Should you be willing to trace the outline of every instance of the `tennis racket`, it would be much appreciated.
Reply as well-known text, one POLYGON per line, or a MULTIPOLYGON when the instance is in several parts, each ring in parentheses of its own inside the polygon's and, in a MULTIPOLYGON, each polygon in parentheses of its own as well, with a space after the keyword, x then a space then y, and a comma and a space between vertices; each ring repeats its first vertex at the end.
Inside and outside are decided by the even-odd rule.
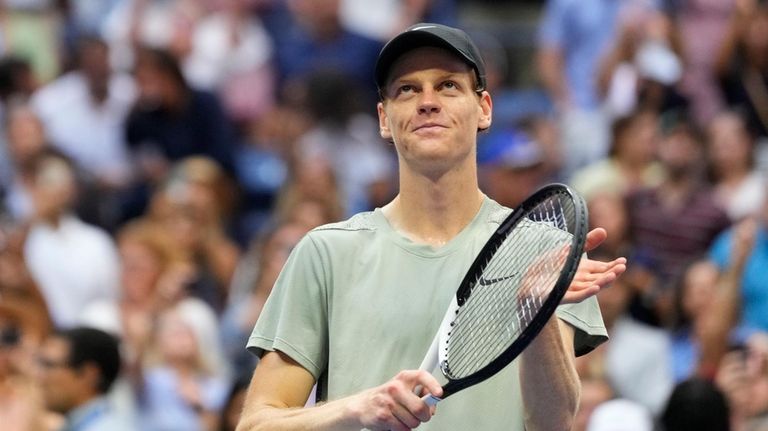
POLYGON ((551 184, 540 189, 518 206, 500 225, 479 253, 461 283, 445 315, 433 342, 420 368, 431 371, 438 364, 447 381, 443 388, 442 399, 428 394, 422 399, 429 405, 433 405, 445 398, 487 379, 501 370, 522 352, 538 334, 552 315, 565 294, 576 272, 582 255, 587 232, 587 210, 583 199, 563 184, 551 184))

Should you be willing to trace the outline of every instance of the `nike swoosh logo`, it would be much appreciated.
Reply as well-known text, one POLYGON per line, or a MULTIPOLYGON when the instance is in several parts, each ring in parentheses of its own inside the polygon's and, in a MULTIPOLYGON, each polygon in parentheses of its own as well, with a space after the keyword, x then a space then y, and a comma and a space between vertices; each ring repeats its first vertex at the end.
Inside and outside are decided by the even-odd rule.
POLYGON ((478 281, 480 285, 485 286, 491 285, 501 281, 516 277, 518 273, 514 273, 516 274, 508 275, 508 276, 491 279, 486 279, 482 277, 478 280, 478 281))

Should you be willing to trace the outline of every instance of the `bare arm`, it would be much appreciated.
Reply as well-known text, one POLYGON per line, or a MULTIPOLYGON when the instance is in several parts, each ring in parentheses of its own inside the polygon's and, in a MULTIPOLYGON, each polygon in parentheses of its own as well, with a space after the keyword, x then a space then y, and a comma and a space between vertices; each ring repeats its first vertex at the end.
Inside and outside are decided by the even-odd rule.
POLYGON ((704 375, 711 376, 717 368, 728 349, 728 339, 731 331, 738 323, 742 306, 741 289, 741 281, 746 264, 754 245, 754 240, 758 228, 757 221, 753 219, 746 219, 738 224, 734 229, 732 241, 731 261, 721 274, 718 281, 717 290, 707 313, 702 316, 701 328, 699 332, 701 339, 701 354, 699 366, 699 372, 704 375))
MULTIPOLYGON (((526 431, 547 430, 564 430, 571 429, 580 398, 580 380, 575 368, 573 346, 575 333, 573 327, 553 316, 547 323, 542 331, 522 354, 520 360, 520 375, 522 395, 525 409, 526 431)), ((598 293, 601 289, 605 288, 626 270, 626 259, 621 257, 609 262, 603 262, 589 259, 584 257, 574 278, 563 300, 564 304, 580 302, 598 293)), ((607 238, 607 232, 601 227, 588 232, 584 251, 593 250, 607 238)))
POLYGON ((566 84, 566 79, 564 71, 564 61, 562 53, 558 48, 545 46, 537 53, 536 60, 542 84, 552 99, 553 103, 559 108, 563 108, 568 106, 570 97, 566 84))
POLYGON ((364 428, 375 430, 409 430, 430 419, 434 412, 412 391, 418 386, 428 388, 428 392, 438 396, 442 395, 441 387, 435 378, 425 371, 403 371, 385 384, 349 397, 307 408, 303 408, 315 382, 314 377, 296 362, 280 352, 269 352, 264 355, 253 376, 237 431, 269 430, 273 431, 290 430, 294 431, 309 430, 357 430, 364 428))
POLYGON ((525 427, 527 431, 548 430, 564 430, 571 429, 578 405, 580 394, 580 381, 574 365, 573 343, 574 331, 572 327, 554 316, 521 356, 520 369, 521 388, 525 409, 525 427))

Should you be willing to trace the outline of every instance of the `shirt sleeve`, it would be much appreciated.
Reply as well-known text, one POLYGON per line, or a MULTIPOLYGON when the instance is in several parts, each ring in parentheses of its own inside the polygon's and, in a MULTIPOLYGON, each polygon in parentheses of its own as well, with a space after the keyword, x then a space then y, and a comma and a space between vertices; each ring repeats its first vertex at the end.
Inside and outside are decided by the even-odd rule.
POLYGON ((581 356, 588 353, 601 344, 608 340, 608 334, 604 324, 597 299, 593 296, 579 303, 573 304, 563 304, 558 307, 556 314, 560 319, 570 324, 575 329, 574 344, 574 351, 576 356, 581 356))
POLYGON ((266 351, 279 351, 287 355, 298 363, 318 379, 326 368, 328 351, 328 311, 326 294, 328 281, 325 268, 329 267, 309 234, 302 239, 293 251, 280 274, 249 339, 247 346, 248 350, 258 356, 262 356, 266 351))
POLYGON ((548 0, 545 9, 538 32, 538 39, 540 46, 548 48, 556 48, 564 45, 564 40, 565 26, 564 22, 567 14, 565 4, 563 0, 548 0))

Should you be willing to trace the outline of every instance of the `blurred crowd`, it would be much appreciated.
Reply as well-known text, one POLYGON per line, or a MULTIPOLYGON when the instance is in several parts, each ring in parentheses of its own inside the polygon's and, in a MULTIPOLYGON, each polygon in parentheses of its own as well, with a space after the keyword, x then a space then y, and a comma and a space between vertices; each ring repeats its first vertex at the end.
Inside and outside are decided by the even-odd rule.
MULTIPOLYGON (((68 429, 233 430, 255 359, 243 346, 292 247, 308 230, 387 203, 397 192, 397 160, 393 147, 378 136, 373 65, 383 42, 412 23, 428 21, 464 26, 461 2, 449 0, 0 0, 0 424, 12 431, 68 429), (93 425, 108 404, 110 425, 93 425), (108 362, 114 342, 120 349, 116 364, 108 362)), ((594 254, 629 259, 627 273, 598 297, 611 341, 577 361, 583 396, 575 430, 768 430, 768 6, 757 0, 547 0, 537 3, 535 53, 529 64, 539 81, 531 99, 509 85, 510 52, 503 39, 487 29, 468 28, 487 60, 489 89, 498 108, 493 127, 479 137, 480 188, 502 204, 512 207, 541 185, 554 181, 567 182, 588 200, 591 225, 607 228, 610 237, 594 254)))

